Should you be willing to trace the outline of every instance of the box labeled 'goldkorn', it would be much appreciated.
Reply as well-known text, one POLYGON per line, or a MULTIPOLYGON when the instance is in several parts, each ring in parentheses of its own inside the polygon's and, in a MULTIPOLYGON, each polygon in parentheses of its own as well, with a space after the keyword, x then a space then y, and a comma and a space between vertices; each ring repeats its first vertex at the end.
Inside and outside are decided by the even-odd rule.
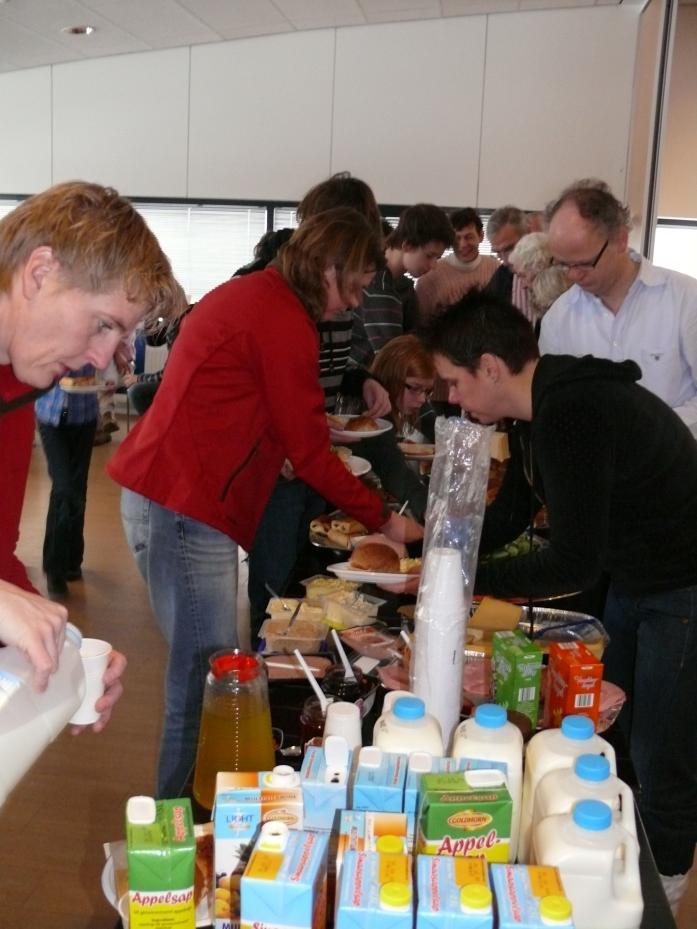
POLYGON ((134 929, 192 929, 195 925, 194 881, 196 846, 190 802, 188 798, 156 801, 148 797, 134 797, 128 801, 126 823, 130 926, 134 929))
POLYGON ((493 923, 492 895, 489 886, 486 861, 479 857, 459 857, 418 855, 417 860, 417 888, 418 900, 416 929, 492 929, 493 923))
POLYGON ((328 843, 328 833, 322 832, 290 831, 281 824, 266 824, 277 829, 277 840, 268 841, 263 831, 257 841, 242 878, 241 887, 241 929, 323 929, 326 925, 326 878, 328 843))
POLYGON ((217 775, 215 804, 213 813, 214 827, 214 854, 216 879, 215 900, 215 929, 238 929, 240 922, 240 888, 242 875, 261 825, 266 822, 283 822, 291 829, 300 830, 303 826, 303 800, 297 772, 289 782, 291 786, 273 786, 272 772, 221 772, 217 775))
POLYGON ((422 776, 422 792, 417 825, 417 854, 479 856, 490 862, 503 862, 508 860, 511 833, 512 801, 502 773, 494 770, 475 770, 448 774, 426 774, 422 776))

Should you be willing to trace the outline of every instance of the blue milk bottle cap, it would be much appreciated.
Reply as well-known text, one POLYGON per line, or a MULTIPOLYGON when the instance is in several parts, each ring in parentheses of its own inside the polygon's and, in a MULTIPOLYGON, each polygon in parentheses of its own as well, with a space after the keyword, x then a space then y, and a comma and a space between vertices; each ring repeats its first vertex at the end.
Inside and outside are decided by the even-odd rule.
POLYGON ((594 727, 593 723, 588 717, 579 715, 571 715, 566 717, 562 720, 561 729, 562 734, 571 739, 576 740, 583 740, 590 739, 594 733, 594 727))
POLYGON ((415 697, 402 697, 397 699, 393 705, 392 710, 395 717, 402 719, 419 719, 425 716, 425 705, 422 699, 415 697))
POLYGON ((479 705, 475 711, 474 717, 476 722, 483 727, 488 728, 501 728, 507 723, 507 714, 504 708, 496 704, 487 703, 479 705))
POLYGON ((608 759, 602 755, 584 754, 577 757, 574 764, 574 770, 577 776, 585 780, 593 782, 601 782, 607 780, 610 774, 610 767, 608 759))
POLYGON ((584 829, 591 831, 602 831, 608 829, 612 823, 612 811, 608 805, 598 800, 581 800, 573 807, 572 818, 575 824, 584 829))

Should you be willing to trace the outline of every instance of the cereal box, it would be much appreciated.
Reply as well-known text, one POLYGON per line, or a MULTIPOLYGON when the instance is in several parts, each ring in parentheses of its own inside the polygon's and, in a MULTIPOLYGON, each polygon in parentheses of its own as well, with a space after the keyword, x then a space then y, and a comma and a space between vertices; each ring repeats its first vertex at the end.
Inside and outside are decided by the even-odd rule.
POLYGON ((546 727, 559 727, 564 716, 572 714, 586 715, 597 725, 599 715, 603 668, 602 662, 592 654, 586 646, 578 642, 550 644, 544 719, 546 727))

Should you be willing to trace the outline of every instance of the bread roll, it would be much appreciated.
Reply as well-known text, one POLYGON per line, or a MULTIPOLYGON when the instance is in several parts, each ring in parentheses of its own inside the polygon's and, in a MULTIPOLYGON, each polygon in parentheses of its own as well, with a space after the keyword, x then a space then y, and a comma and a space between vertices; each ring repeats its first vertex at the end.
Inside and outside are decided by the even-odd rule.
POLYGON ((367 529, 365 525, 356 520, 348 517, 337 519, 333 519, 331 522, 331 529, 348 535, 367 534, 367 529))
POLYGON ((379 430, 379 425, 373 418, 366 416, 359 416, 348 420, 344 428, 345 431, 358 431, 362 432, 375 431, 379 430))
POLYGON ((310 531, 318 535, 326 536, 332 526, 332 519, 327 515, 321 515, 310 522, 310 531))
POLYGON ((92 375, 84 375, 82 376, 77 376, 73 377, 69 376, 62 377, 59 382, 60 387, 94 386, 96 383, 96 378, 92 375))
POLYGON ((350 566, 359 570, 400 574, 400 560, 398 555, 391 547, 377 542, 373 543, 368 542, 357 547, 350 558, 350 566))

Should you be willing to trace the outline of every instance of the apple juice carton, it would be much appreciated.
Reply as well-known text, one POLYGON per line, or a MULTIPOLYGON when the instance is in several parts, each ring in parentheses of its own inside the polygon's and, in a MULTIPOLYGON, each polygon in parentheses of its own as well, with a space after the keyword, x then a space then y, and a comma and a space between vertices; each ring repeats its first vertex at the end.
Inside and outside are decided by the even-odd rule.
POLYGON ((214 832, 214 854, 216 881, 215 896, 215 929, 238 929, 240 917, 240 891, 241 877, 252 849, 253 843, 262 824, 269 821, 282 822, 296 830, 303 829, 303 800, 298 773, 287 766, 279 766, 271 772, 219 772, 216 781, 215 805, 213 810, 214 832))
POLYGON ((241 929, 326 929, 326 875, 328 844, 328 834, 324 832, 292 831, 282 822, 267 822, 262 827, 241 881, 241 929))
POLYGON ((493 896, 489 886, 486 861, 482 858, 418 855, 417 860, 417 890, 418 902, 416 922, 416 929, 493 929, 493 896))
POLYGON ((502 771, 482 769, 446 774, 426 774, 422 776, 422 795, 418 814, 416 850, 420 854, 484 857, 489 862, 508 861, 511 832, 513 803, 502 771))
POLYGON ((558 869, 553 867, 527 865, 497 864, 491 866, 490 876, 496 899, 498 915, 498 929, 547 929, 551 926, 557 926, 561 929, 573 929, 572 910, 570 902, 565 896, 558 869))
POLYGON ((492 653, 492 664, 495 702, 504 708, 520 712, 529 718, 534 731, 537 725, 541 693, 540 686, 543 655, 541 649, 527 638, 520 630, 494 632, 493 636, 492 653))
POLYGON ((407 766, 407 756, 403 754, 385 752, 373 745, 360 750, 353 781, 351 808, 359 810, 372 810, 380 812, 402 812, 407 766))
POLYGON ((413 907, 412 872, 411 857, 406 855, 363 851, 351 851, 346 854, 341 871, 334 924, 336 929, 412 929, 414 916, 413 907))
POLYGON ((129 799, 126 810, 126 823, 130 926, 134 929, 192 929, 195 925, 194 878, 196 848, 190 799, 156 800, 150 797, 137 796, 129 799))
POLYGON ((566 642, 550 644, 545 707, 545 727, 559 727, 563 718, 571 714, 588 716, 597 727, 603 671, 602 662, 590 652, 586 646, 578 642, 566 642))
POLYGON ((304 827, 310 829, 329 830, 333 828, 336 812, 348 808, 348 788, 351 759, 352 754, 345 739, 339 736, 329 735, 323 745, 306 749, 300 773, 304 807, 303 818, 304 827))

